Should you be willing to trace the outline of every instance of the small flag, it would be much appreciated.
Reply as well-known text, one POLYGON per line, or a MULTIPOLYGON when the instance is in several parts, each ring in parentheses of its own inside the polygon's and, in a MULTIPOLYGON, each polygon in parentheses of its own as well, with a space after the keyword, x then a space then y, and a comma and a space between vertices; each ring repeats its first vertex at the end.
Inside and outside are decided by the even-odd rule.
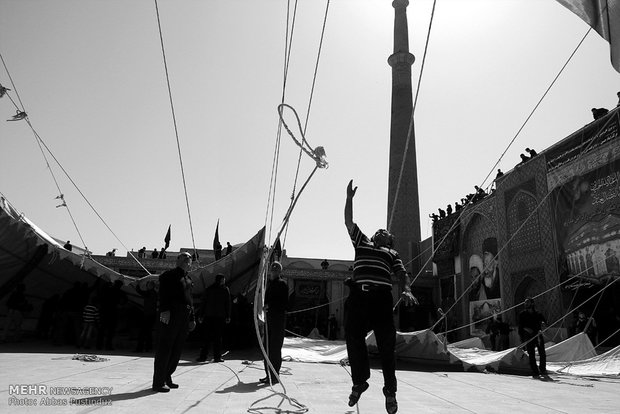
POLYGON ((213 249, 216 261, 220 259, 222 251, 222 247, 219 240, 219 218, 217 223, 215 234, 213 242, 213 249))
POLYGON ((171 226, 170 224, 164 239, 165 245, 164 250, 166 250, 169 246, 171 238, 171 226))

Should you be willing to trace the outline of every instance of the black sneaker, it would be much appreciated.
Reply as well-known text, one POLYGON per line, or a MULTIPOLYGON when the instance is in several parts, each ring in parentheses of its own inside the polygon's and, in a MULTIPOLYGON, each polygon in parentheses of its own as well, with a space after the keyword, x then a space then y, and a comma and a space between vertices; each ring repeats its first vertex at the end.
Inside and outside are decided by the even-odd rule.
POLYGON ((366 391, 369 387, 369 383, 365 382, 364 383, 355 385, 352 386, 352 390, 349 396, 348 407, 352 407, 357 404, 360 398, 362 393, 366 391))
POLYGON ((396 398, 396 393, 394 392, 388 391, 384 389, 383 392, 385 396, 385 404, 386 410, 388 414, 395 414, 398 410, 398 404, 396 398))

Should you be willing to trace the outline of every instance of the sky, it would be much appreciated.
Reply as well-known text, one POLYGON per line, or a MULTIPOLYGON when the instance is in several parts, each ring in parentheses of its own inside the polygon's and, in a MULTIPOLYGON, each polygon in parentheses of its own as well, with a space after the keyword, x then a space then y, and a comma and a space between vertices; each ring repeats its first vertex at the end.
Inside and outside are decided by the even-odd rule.
MULTIPOLYGON (((393 51, 394 10, 390 0, 334 0, 330 1, 314 90, 309 104, 327 1, 303 0, 298 1, 285 89, 283 83, 288 2, 281 0, 158 0, 158 5, 178 136, 177 145, 154 1, 148 0, 0 0, 0 53, 8 70, 0 66, 0 82, 17 102, 17 92, 32 125, 49 151, 42 152, 27 122, 6 122, 16 111, 8 97, 0 98, 0 192, 13 206, 50 235, 101 255, 115 247, 122 256, 129 250, 161 248, 169 224, 172 229, 171 251, 194 246, 210 250, 218 220, 221 243, 243 244, 266 224, 269 243, 280 227, 292 195, 310 175, 315 162, 303 154, 295 186, 299 149, 285 132, 281 138, 275 187, 271 186, 278 130, 277 106, 282 101, 295 108, 306 127, 306 139, 312 147, 324 146, 330 168, 317 170, 293 210, 284 243, 288 256, 351 260, 354 254, 342 219, 347 184, 352 178, 358 190, 354 200, 354 219, 367 234, 386 226, 391 87, 391 70, 386 60, 393 51), (57 194, 62 193, 69 208, 58 207, 57 194)), ((415 126, 422 239, 432 236, 430 214, 464 197, 498 168, 512 170, 526 146, 541 151, 592 121, 591 107, 616 107, 620 76, 610 64, 609 45, 592 30, 511 146, 511 141, 588 30, 586 24, 554 0, 438 0, 436 6, 415 112, 415 126)), ((410 50, 416 57, 411 73, 416 94, 433 4, 432 0, 413 0, 408 7, 410 50)), ((285 116, 289 125, 296 124, 290 112, 285 116)))

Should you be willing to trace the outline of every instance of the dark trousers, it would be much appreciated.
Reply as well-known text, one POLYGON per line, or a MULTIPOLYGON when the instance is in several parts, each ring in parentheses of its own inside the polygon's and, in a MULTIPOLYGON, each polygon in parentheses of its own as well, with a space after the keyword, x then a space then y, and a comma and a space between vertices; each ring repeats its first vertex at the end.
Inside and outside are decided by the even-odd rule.
POLYGON ((529 362, 532 373, 532 375, 546 374, 546 354, 544 346, 544 340, 542 335, 538 335, 529 340, 526 345, 526 349, 529 357, 529 362), (536 357, 535 352, 536 348, 538 351, 539 357, 539 361, 540 371, 537 365, 536 357))
POLYGON ((369 331, 373 329, 376 338, 384 379, 384 386, 386 391, 395 393, 397 389, 397 384, 395 372, 395 347, 396 333, 392 313, 393 302, 391 288, 380 288, 365 292, 357 287, 353 287, 345 303, 345 336, 350 367, 351 367, 352 379, 354 385, 362 384, 370 378, 370 370, 368 353, 365 338, 369 331))
POLYGON ((97 349, 101 349, 103 345, 107 349, 113 349, 113 343, 116 330, 117 322, 117 316, 115 310, 108 310, 101 313, 101 323, 97 338, 97 349))
MULTIPOLYGON (((284 312, 267 311, 266 316, 266 345, 268 357, 275 371, 279 374, 282 363, 282 357, 281 350, 283 345, 285 333, 285 322, 286 318, 284 312)), ((271 376, 272 380, 276 379, 269 369, 268 365, 265 360, 265 368, 267 376, 271 376)))
POLYGON ((206 328, 204 345, 200 353, 200 359, 206 359, 211 343, 213 346, 213 358, 216 360, 221 358, 222 354, 222 342, 226 323, 225 322, 225 317, 206 317, 205 322, 206 328))
POLYGON ((166 382, 171 381, 171 377, 175 370, 179 362, 185 341, 188 334, 189 322, 189 310, 184 307, 172 308, 170 320, 168 324, 158 322, 159 328, 159 332, 157 348, 155 354, 154 364, 153 387, 162 387, 166 382))

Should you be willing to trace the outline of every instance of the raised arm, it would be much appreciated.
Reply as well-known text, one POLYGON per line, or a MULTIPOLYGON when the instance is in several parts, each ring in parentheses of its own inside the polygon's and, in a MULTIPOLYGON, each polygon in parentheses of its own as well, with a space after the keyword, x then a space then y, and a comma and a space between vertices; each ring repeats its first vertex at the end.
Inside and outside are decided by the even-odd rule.
POLYGON ((344 213, 345 224, 348 230, 350 231, 354 224, 353 219, 353 198, 357 190, 357 187, 353 187, 353 180, 350 181, 347 187, 347 194, 344 213))

